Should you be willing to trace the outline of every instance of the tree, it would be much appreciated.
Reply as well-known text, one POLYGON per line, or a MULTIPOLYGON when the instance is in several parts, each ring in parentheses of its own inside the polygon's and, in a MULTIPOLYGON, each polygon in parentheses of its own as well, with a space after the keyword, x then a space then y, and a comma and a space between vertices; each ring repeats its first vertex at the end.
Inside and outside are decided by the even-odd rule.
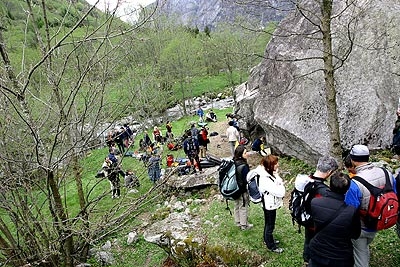
MULTIPOLYGON (((205 48, 205 63, 207 70, 210 69, 218 71, 224 70, 230 87, 233 93, 236 84, 241 84, 246 78, 251 67, 257 64, 259 58, 255 52, 260 50, 258 46, 261 42, 263 47, 266 41, 264 37, 263 42, 259 41, 261 33, 256 31, 247 31, 237 25, 220 24, 213 35, 209 38, 204 38, 203 45, 205 48)), ((239 20, 238 25, 243 20, 239 20)))
POLYGON ((160 59, 160 73, 163 73, 164 79, 172 83, 177 83, 181 94, 178 99, 180 100, 183 108, 183 112, 186 116, 188 114, 185 100, 194 96, 192 89, 190 86, 191 80, 195 75, 202 72, 202 49, 199 40, 194 36, 186 31, 181 31, 180 34, 173 38, 163 50, 160 59))
POLYGON ((95 211, 108 194, 108 190, 98 190, 100 181, 83 181, 80 160, 90 148, 91 141, 96 140, 99 129, 100 122, 116 120, 126 109, 126 103, 115 105, 108 96, 111 81, 116 81, 121 74, 117 71, 126 54, 120 49, 125 43, 124 35, 130 35, 148 20, 148 16, 133 26, 128 26, 115 19, 115 10, 110 11, 106 16, 99 14, 93 7, 89 8, 73 1, 68 3, 53 1, 49 4, 42 0, 39 6, 30 1, 19 1, 25 10, 23 22, 26 26, 23 32, 17 31, 21 21, 14 20, 14 16, 4 16, 0 26, 0 55, 3 63, 0 68, 1 77, 0 84, 0 124, 2 152, 1 159, 3 163, 0 167, 2 198, 0 206, 0 252, 7 265, 20 266, 30 263, 36 265, 73 267, 77 263, 86 261, 89 245, 99 239, 116 231, 134 215, 143 198, 136 200, 127 208, 114 203, 107 211, 105 216, 97 217, 95 211), (28 49, 26 37, 33 34, 37 43, 36 50, 28 49), (61 15, 49 11, 62 10, 61 15), (78 200, 78 207, 74 205, 74 199, 78 200))

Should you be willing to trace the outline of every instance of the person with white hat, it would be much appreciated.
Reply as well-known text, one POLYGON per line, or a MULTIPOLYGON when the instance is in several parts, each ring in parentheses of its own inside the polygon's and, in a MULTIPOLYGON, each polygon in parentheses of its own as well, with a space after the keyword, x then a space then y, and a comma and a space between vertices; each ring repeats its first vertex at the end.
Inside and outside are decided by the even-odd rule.
MULTIPOLYGON (((356 176, 361 177, 369 183, 376 187, 383 187, 386 182, 386 176, 384 170, 375 166, 369 162, 370 153, 368 147, 364 145, 355 145, 351 148, 350 155, 351 160, 356 172, 356 176)), ((376 231, 367 227, 361 217, 361 233, 358 239, 352 240, 354 252, 355 267, 368 267, 370 255, 369 250, 369 245, 373 240, 376 234, 376 231)), ((359 182, 352 179, 350 185, 350 187, 345 196, 345 203, 352 206, 360 210, 367 210, 370 199, 370 192, 366 187, 359 182)), ((394 179, 392 174, 388 172, 391 179, 392 185, 395 185, 394 179)))

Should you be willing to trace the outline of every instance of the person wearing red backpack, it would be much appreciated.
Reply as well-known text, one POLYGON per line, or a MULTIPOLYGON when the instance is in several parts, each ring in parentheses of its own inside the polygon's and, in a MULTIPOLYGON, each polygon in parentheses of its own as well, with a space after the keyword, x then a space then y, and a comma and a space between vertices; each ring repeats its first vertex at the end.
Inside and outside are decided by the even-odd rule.
MULTIPOLYGON (((382 168, 376 167, 368 161, 370 155, 368 147, 364 145, 355 145, 351 148, 350 155, 351 160, 356 172, 356 176, 360 177, 370 184, 376 187, 384 187, 386 183, 386 177, 385 172, 382 168)), ((352 239, 355 267, 368 267, 370 257, 369 246, 375 237, 377 231, 366 226, 364 218, 361 216, 361 233, 359 239, 352 239)), ((345 203, 354 207, 360 211, 368 210, 369 203, 371 195, 368 189, 358 181, 353 178, 350 183, 350 187, 345 196, 345 203)), ((396 190, 395 181, 392 174, 387 171, 394 191, 396 190)))

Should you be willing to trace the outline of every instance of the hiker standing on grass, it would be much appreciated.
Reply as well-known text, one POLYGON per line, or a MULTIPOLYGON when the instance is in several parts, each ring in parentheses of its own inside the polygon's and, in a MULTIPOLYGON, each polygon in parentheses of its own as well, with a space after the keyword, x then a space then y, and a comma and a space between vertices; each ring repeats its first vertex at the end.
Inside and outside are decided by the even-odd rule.
POLYGON ((161 175, 161 168, 160 163, 161 165, 161 159, 159 155, 154 151, 150 153, 152 154, 151 155, 150 158, 149 158, 147 163, 148 175, 150 179, 153 183, 155 183, 160 179, 161 175))
POLYGON ((238 130, 233 126, 235 122, 231 121, 230 120, 228 124, 229 126, 226 131, 226 133, 230 147, 230 148, 232 156, 233 158, 235 154, 235 148, 236 142, 239 142, 240 138, 240 134, 238 130))
POLYGON ((173 140, 172 125, 170 121, 168 120, 166 123, 166 136, 168 141, 172 141, 173 140))
POLYGON ((163 142, 162 141, 162 134, 158 127, 156 126, 154 126, 153 134, 153 138, 154 142, 159 143, 163 142))
POLYGON ((264 242, 268 249, 272 251, 272 252, 281 253, 283 252, 283 248, 278 248, 279 241, 274 239, 273 232, 275 228, 276 216, 276 210, 283 205, 283 198, 286 192, 283 180, 278 173, 279 162, 278 161, 278 157, 274 155, 269 155, 262 158, 260 162, 260 165, 256 167, 255 172, 260 175, 259 180, 259 190, 263 195, 263 208, 265 224, 264 225, 264 242))
POLYGON ((204 122, 204 111, 201 107, 200 105, 198 109, 197 111, 198 112, 196 112, 199 117, 199 121, 202 122, 204 122))
MULTIPOLYGON (((322 197, 327 196, 327 192, 329 188, 325 183, 328 178, 338 169, 338 163, 333 157, 329 156, 323 156, 318 160, 317 167, 315 173, 311 177, 312 181, 316 183, 315 190, 313 193, 313 196, 310 196, 310 201, 312 201, 312 198, 318 198, 322 197)), ((305 227, 305 236, 303 249, 303 253, 304 265, 307 267, 310 259, 310 249, 309 245, 311 240, 315 234, 315 227, 312 225, 305 227)), ((311 207, 306 207, 306 211, 311 211, 311 207)), ((307 213, 310 214, 310 212, 307 213)))
POLYGON ((361 231, 360 219, 355 207, 346 205, 344 201, 344 196, 350 185, 350 177, 346 174, 335 172, 330 179, 330 190, 327 191, 327 197, 315 198, 311 201, 311 213, 315 227, 315 234, 310 243, 310 253, 311 257, 309 267, 353 267, 354 265, 352 238, 358 238, 361 231))
POLYGON ((124 139, 124 130, 122 126, 119 130, 115 131, 114 138, 115 143, 117 144, 118 148, 120 154, 124 155, 125 151, 124 142, 123 137, 124 139))
POLYGON ((242 229, 240 230, 245 230, 249 229, 254 226, 248 222, 248 215, 249 197, 246 186, 247 184, 246 176, 250 170, 249 166, 247 163, 247 159, 248 155, 245 146, 240 145, 235 148, 233 160, 236 167, 236 180, 241 192, 241 196, 237 199, 234 200, 234 217, 236 225, 242 229))
MULTIPOLYGON (((356 176, 361 177, 369 183, 376 187, 383 187, 386 183, 386 176, 384 170, 375 166, 369 162, 369 150, 367 146, 363 145, 354 145, 351 150, 350 153, 351 162, 355 168, 356 176)), ((352 239, 354 252, 355 267, 368 267, 370 258, 369 245, 374 239, 376 234, 376 230, 370 229, 365 225, 363 216, 361 219, 361 234, 358 239, 352 239)), ((367 188, 353 178, 350 183, 350 187, 346 194, 345 199, 346 204, 353 206, 357 209, 367 211, 371 195, 367 188)), ((394 192, 396 191, 395 181, 392 174, 386 170, 388 172, 394 192)))

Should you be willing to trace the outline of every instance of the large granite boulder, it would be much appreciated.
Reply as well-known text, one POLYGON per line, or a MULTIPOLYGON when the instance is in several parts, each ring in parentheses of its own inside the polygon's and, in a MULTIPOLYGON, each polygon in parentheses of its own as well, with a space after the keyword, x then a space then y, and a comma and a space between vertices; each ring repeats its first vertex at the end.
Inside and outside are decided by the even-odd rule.
MULTIPOLYGON (((329 152, 329 136, 327 124, 327 111, 324 92, 324 83, 322 53, 322 43, 314 37, 321 37, 317 32, 312 38, 303 34, 318 30, 298 12, 294 12, 285 18, 279 25, 266 49, 265 58, 259 65, 252 69, 249 80, 236 89, 236 112, 243 117, 241 127, 249 131, 252 137, 263 134, 267 135, 267 141, 272 147, 274 153, 293 156, 315 165, 319 156, 329 152)), ((391 143, 393 125, 396 118, 395 114, 400 94, 400 42, 400 3, 396 0, 374 1, 356 1, 358 6, 343 11, 344 1, 334 1, 334 15, 342 9, 341 15, 332 20, 333 49, 335 57, 334 62, 337 66, 344 64, 335 71, 335 77, 337 93, 336 97, 342 147, 347 150, 352 144, 365 143, 372 149, 388 148, 391 143), (354 39, 352 44, 349 40, 346 25, 351 25, 350 34, 354 39), (352 50, 348 58, 341 58, 349 47, 352 50)), ((318 12, 316 1, 303 1, 311 11, 318 12)), ((314 21, 316 17, 309 17, 314 21)))

